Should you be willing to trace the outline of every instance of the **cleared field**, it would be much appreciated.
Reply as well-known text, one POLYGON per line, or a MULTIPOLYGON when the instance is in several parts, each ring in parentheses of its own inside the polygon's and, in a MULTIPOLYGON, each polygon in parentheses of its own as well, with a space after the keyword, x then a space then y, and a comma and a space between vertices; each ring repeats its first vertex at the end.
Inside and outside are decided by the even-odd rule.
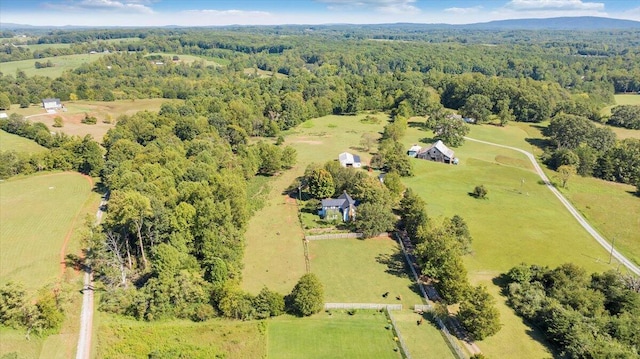
POLYGON ((47 149, 39 145, 35 142, 31 140, 0 130, 0 151, 8 151, 10 150, 18 152, 35 153, 41 152, 45 152, 47 149))
POLYGON ((373 238, 364 240, 354 239, 340 239, 309 241, 309 250, 311 265, 311 271, 319 277, 324 286, 326 302, 333 302, 378 303, 403 304, 403 308, 410 308, 414 305, 423 303, 418 291, 408 274, 404 259, 397 243, 389 238, 373 238), (390 292, 386 299, 381 295, 386 292, 390 292), (397 300, 396 296, 401 296, 401 300, 397 300))
POLYGON ((16 178, 0 183, 0 276, 3 282, 11 280, 21 282, 29 290, 34 290, 59 280, 62 273, 61 260, 65 253, 65 248, 72 237, 73 229, 78 225, 82 225, 82 215, 99 202, 99 196, 91 191, 92 187, 86 178, 76 173, 67 172, 32 176, 24 178, 16 178))
POLYGON ((435 323, 431 323, 427 314, 424 314, 424 320, 422 325, 417 325, 417 322, 422 316, 409 310, 393 311, 392 314, 396 322, 396 327, 400 332, 408 348, 411 357, 417 359, 436 359, 455 358, 442 336, 441 332, 437 328, 435 323))
POLYGON ((51 131, 58 131, 66 133, 70 135, 77 135, 82 137, 88 134, 98 141, 101 141, 106 132, 115 126, 116 119, 122 115, 132 115, 140 111, 159 111, 163 103, 168 102, 181 103, 181 100, 156 99, 137 99, 135 100, 121 100, 109 102, 99 101, 71 101, 63 102, 67 112, 60 112, 53 114, 46 113, 40 108, 35 106, 25 109, 20 109, 13 112, 21 114, 30 121, 35 122, 41 122, 48 126, 51 131), (97 123, 92 125, 80 123, 85 116, 86 113, 97 118, 97 123), (55 117, 60 116, 63 120, 63 127, 58 128, 53 127, 55 117), (111 123, 103 123, 106 118, 111 118, 111 123))
POLYGON ((53 44, 38 44, 22 45, 18 45, 18 47, 22 47, 27 48, 33 51, 51 48, 57 48, 55 49, 63 48, 67 48, 71 47, 71 44, 60 43, 57 43, 53 44))
POLYGON ((268 358, 293 359, 304 358, 308 359, 331 358, 368 359, 401 358, 400 352, 394 351, 397 346, 393 338, 392 331, 385 328, 387 320, 384 314, 376 311, 358 311, 352 316, 336 311, 329 315, 324 312, 308 318, 281 317, 269 321, 267 336, 268 358))
MULTIPOLYGON (((618 263, 608 264, 609 255, 577 223, 554 196, 543 186, 522 155, 513 151, 467 141, 462 147, 455 149, 461 163, 456 166, 414 159, 416 176, 404 180, 405 184, 415 190, 426 200, 428 213, 432 217, 460 215, 466 220, 473 238, 473 254, 464 258, 471 282, 486 284, 498 302, 503 328, 497 335, 478 343, 483 352, 489 357, 537 358, 551 356, 541 340, 541 334, 524 324, 506 304, 494 280, 501 273, 522 262, 554 266, 571 261, 584 267, 589 271, 603 271, 617 268, 618 263), (488 200, 478 200, 468 195, 477 184, 488 187, 488 200)), ((531 151, 531 145, 524 139, 537 137, 538 128, 529 128, 519 125, 511 129, 491 126, 472 126, 471 137, 519 147, 531 151)), ((430 133, 412 127, 407 136, 407 140, 431 137, 430 133)))
POLYGON ((0 63, 0 72, 5 74, 14 76, 18 70, 24 71, 27 76, 32 76, 36 75, 54 78, 59 77, 64 71, 76 68, 83 63, 91 62, 104 55, 100 53, 98 54, 85 54, 67 55, 35 60, 25 60, 0 63), (35 61, 44 62, 51 60, 54 66, 45 68, 37 69, 35 67, 35 61))
POLYGON ((159 55, 166 57, 173 58, 174 56, 178 56, 179 60, 175 61, 175 63, 180 63, 191 64, 197 61, 202 61, 208 66, 223 66, 221 59, 213 59, 209 58, 183 54, 167 53, 152 53, 146 56, 159 55))
MULTIPOLYGON (((617 94, 613 96, 615 97, 616 105, 606 107, 601 110, 601 114, 607 116, 611 116, 611 109, 616 106, 621 105, 640 105, 640 94, 617 94)), ((636 138, 640 139, 640 130, 635 130, 618 127, 603 125, 609 128, 616 134, 619 139, 632 138, 636 138)))
POLYGON ((213 320, 202 323, 196 323, 184 320, 175 320, 151 323, 116 317, 103 314, 98 314, 96 358, 200 358, 204 359, 215 358, 263 358, 266 354, 266 323, 257 321, 242 322, 238 321, 213 320))

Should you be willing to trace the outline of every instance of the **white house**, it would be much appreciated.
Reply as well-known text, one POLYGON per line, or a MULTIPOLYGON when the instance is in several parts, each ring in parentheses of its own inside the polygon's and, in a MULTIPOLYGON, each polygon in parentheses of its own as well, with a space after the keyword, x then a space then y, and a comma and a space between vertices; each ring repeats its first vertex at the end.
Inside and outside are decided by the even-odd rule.
POLYGON ((63 107, 60 101, 60 99, 56 98, 47 98, 42 100, 42 104, 44 109, 48 111, 51 110, 61 109, 63 107))
POLYGON ((415 157, 422 148, 422 147, 418 145, 414 145, 407 151, 407 155, 411 157, 415 157))
POLYGON ((360 157, 347 152, 342 152, 344 153, 339 154, 338 160, 343 167, 350 167, 359 168, 362 166, 360 157))

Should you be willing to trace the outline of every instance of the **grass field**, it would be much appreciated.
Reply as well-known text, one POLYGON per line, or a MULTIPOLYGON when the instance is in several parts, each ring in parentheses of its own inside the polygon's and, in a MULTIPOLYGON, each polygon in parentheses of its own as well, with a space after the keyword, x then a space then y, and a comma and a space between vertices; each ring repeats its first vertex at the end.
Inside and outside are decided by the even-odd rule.
MULTIPOLYGON (((467 141, 462 147, 455 149, 460 165, 454 166, 414 159, 416 176, 405 180, 405 184, 418 192, 427 202, 428 213, 432 217, 460 215, 466 220, 473 238, 473 254, 464 258, 472 284, 485 283, 498 301, 498 307, 501 313, 503 328, 497 335, 479 343, 480 348, 490 357, 505 357, 535 358, 551 356, 539 339, 541 334, 524 324, 506 304, 505 299, 499 295, 499 289, 493 282, 498 275, 516 264, 523 262, 554 266, 571 261, 584 267, 589 271, 603 271, 617 268, 617 263, 608 264, 608 253, 597 244, 576 222, 553 195, 542 185, 523 155, 513 151, 467 141), (488 200, 477 200, 467 194, 478 184, 483 184, 489 189, 488 200)), ((490 126, 472 126, 471 137, 514 146, 531 151, 533 146, 524 139, 538 138, 539 128, 518 125, 505 128, 490 126)), ((412 127, 405 141, 414 142, 419 138, 430 137, 430 133, 412 127)))
POLYGON ((437 329, 435 324, 428 321, 428 315, 424 313, 424 323, 418 327, 417 322, 422 316, 407 309, 402 311, 393 311, 392 314, 396 322, 396 327, 400 332, 409 350, 411 357, 417 359, 438 359, 455 358, 442 336, 441 332, 437 329))
POLYGON ((166 57, 173 58, 173 56, 178 56, 179 58, 178 62, 187 64, 191 64, 197 61, 203 61, 206 66, 223 66, 223 60, 217 58, 213 59, 213 58, 202 57, 191 55, 184 54, 166 53, 151 53, 146 56, 159 55, 166 57))
MULTIPOLYGON (((76 173, 51 173, 26 177, 17 177, 0 183, 0 277, 3 282, 11 280, 21 282, 29 290, 34 290, 61 279, 61 251, 67 240, 73 243, 72 230, 83 223, 83 213, 92 213, 99 201, 99 196, 91 191, 91 185, 86 178, 76 173)), ((68 251, 73 249, 73 245, 69 245, 68 251)), ((74 249, 79 249, 76 243, 74 249)))
POLYGON ((404 308, 410 308, 414 305, 423 303, 417 289, 408 274, 404 259, 397 243, 389 238, 375 238, 366 240, 352 239, 317 240, 309 242, 309 250, 311 265, 311 271, 319 277, 324 286, 325 292, 325 302, 384 303, 395 304, 402 303, 404 308), (381 296, 386 292, 390 293, 385 299, 381 296), (399 301, 395 297, 399 295, 403 298, 399 301))
POLYGON ((184 320, 175 320, 149 323, 130 319, 118 318, 113 316, 100 313, 97 319, 98 325, 95 329, 97 333, 96 353, 95 358, 101 359, 114 358, 150 358, 154 357, 171 358, 200 358, 204 359, 215 358, 264 358, 266 353, 266 324, 258 321, 243 322, 239 321, 213 320, 202 323, 196 323, 184 320))
POLYGON ((331 315, 323 312, 308 318, 302 318, 282 317, 269 321, 268 330, 268 358, 291 359, 303 358, 310 359, 331 358, 368 359, 401 358, 400 353, 393 350, 398 347, 394 341, 392 331, 385 328, 387 320, 384 314, 377 311, 367 311, 359 310, 352 316, 335 310, 331 315))
POLYGON ((0 151, 8 151, 10 150, 18 152, 35 153, 41 152, 45 152, 47 149, 39 145, 35 142, 31 140, 0 130, 0 151))
POLYGON ((48 126, 52 131, 58 131, 66 133, 70 135, 77 135, 82 137, 88 134, 98 141, 101 141, 103 137, 109 129, 115 127, 116 119, 122 115, 132 115, 139 111, 159 111, 163 103, 168 102, 181 103, 183 100, 155 99, 138 99, 134 100, 120 100, 108 102, 100 101, 67 101, 63 102, 67 112, 59 112, 55 114, 48 114, 39 106, 33 105, 25 109, 16 109, 11 111, 22 115, 29 120, 33 122, 41 122, 48 126), (97 123, 93 125, 84 124, 80 122, 85 116, 86 113, 97 118, 97 123), (63 127, 59 128, 52 127, 56 116, 63 117, 63 127), (109 116, 111 119, 111 123, 106 123, 102 122, 109 116))
MULTIPOLYGON (((640 94, 618 94, 613 96, 615 97, 616 105, 606 107, 601 110, 601 114, 607 116, 611 116, 611 109, 616 106, 621 105, 640 105, 640 94)), ((640 130, 635 130, 618 127, 606 126, 612 129, 619 139, 630 138, 636 138, 640 139, 640 130)))
POLYGON ((38 75, 47 77, 56 78, 60 76, 64 71, 76 68, 83 63, 87 63, 95 60, 104 55, 100 53, 98 54, 85 54, 67 55, 35 60, 36 59, 7 62, 0 63, 0 72, 9 75, 15 76, 17 70, 22 70, 28 76, 38 75), (55 66, 46 68, 36 69, 35 64, 36 61, 45 62, 50 59, 55 66))

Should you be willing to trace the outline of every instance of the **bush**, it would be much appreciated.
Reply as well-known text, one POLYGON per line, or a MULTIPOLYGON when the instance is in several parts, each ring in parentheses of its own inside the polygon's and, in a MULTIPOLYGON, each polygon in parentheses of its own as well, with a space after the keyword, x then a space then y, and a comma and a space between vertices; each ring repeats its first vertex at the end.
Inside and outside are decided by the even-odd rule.
POLYGON ((97 118, 94 116, 90 116, 89 114, 85 114, 84 120, 83 118, 81 121, 81 123, 86 124, 92 124, 92 125, 97 123, 97 118))
POLYGON ((484 185, 480 185, 475 187, 472 193, 473 196, 479 199, 485 199, 488 192, 484 185))
POLYGON ((60 116, 56 116, 54 119, 54 124, 51 126, 58 128, 64 127, 63 126, 63 120, 60 116))

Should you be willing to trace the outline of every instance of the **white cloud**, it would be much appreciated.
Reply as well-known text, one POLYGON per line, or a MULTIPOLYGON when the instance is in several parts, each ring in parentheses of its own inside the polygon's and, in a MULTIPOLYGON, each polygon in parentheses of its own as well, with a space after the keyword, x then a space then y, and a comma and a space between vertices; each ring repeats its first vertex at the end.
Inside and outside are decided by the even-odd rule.
POLYGON ((602 11, 605 7, 605 3, 593 2, 585 2, 582 0, 511 0, 505 7, 516 10, 523 10, 527 11, 532 10, 578 10, 583 11, 587 10, 594 11, 602 11))
POLYGON ((464 8, 456 7, 448 8, 444 9, 445 12, 462 15, 469 14, 477 13, 481 11, 483 8, 482 6, 473 6, 475 7, 470 7, 464 8))
POLYGON ((318 2, 328 4, 328 8, 331 10, 359 9, 368 8, 384 13, 395 14, 419 13, 420 9, 413 5, 417 0, 315 0, 318 2))
POLYGON ((154 13, 153 9, 145 4, 149 4, 153 1, 147 0, 83 0, 79 1, 68 1, 63 4, 43 3, 44 6, 50 9, 55 9, 65 11, 76 11, 89 10, 110 11, 128 13, 137 13, 152 14, 154 13))

